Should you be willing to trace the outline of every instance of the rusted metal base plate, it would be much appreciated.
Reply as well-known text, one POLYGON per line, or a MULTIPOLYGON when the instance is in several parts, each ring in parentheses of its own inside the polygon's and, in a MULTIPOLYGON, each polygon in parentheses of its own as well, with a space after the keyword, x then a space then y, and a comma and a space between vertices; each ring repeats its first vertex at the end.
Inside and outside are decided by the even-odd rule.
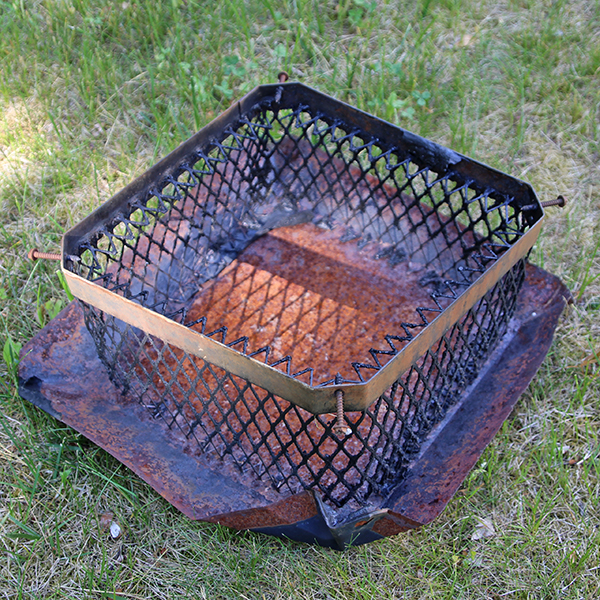
MULTIPOLYGON (((212 331, 226 323, 229 341, 246 336, 248 347, 254 350, 267 346, 271 347, 274 358, 289 356, 296 372, 312 367, 312 385, 321 384, 335 377, 336 373, 349 380, 358 378, 351 364, 356 361, 370 362, 369 348, 383 348, 385 336, 391 331, 402 331, 402 324, 419 321, 415 307, 430 306, 432 288, 443 279, 433 270, 424 270, 421 264, 403 261, 398 264, 376 257, 381 248, 373 242, 361 246, 351 243, 339 243, 340 233, 306 223, 290 227, 280 227, 254 241, 227 267, 215 278, 206 283, 191 303, 187 316, 189 322, 206 316, 206 331, 212 331)), ((381 354, 378 358, 383 365, 391 357, 381 354)), ((449 303, 445 298, 440 298, 440 304, 449 303)))
POLYGON ((334 510, 309 491, 286 496, 260 480, 249 486, 243 485, 223 469, 204 461, 202 456, 190 456, 183 452, 160 420, 155 420, 142 406, 126 402, 110 381, 84 325, 81 309, 72 303, 23 348, 19 374, 21 396, 75 429, 119 459, 186 515, 193 519, 215 522, 239 529, 248 529, 336 548, 364 543, 429 523, 442 511, 508 415, 538 369, 550 346, 556 324, 570 294, 557 278, 536 267, 528 265, 525 284, 520 295, 518 308, 508 332, 465 395, 437 427, 404 478, 398 480, 385 497, 371 497, 369 505, 357 511, 334 510))

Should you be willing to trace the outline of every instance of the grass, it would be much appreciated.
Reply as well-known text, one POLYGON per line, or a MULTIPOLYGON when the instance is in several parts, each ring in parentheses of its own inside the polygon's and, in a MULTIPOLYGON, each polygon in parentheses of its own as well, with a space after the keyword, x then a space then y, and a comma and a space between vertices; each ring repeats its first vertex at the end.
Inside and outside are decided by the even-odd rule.
POLYGON ((600 596, 600 407, 600 3, 590 0, 421 1, 412 3, 364 0, 274 2, 229 0, 219 3, 193 1, 17 0, 0 4, 0 202, 0 338, 5 360, 0 369, 0 598, 589 598, 600 596), (552 208, 531 259, 562 278, 572 291, 576 302, 562 317, 551 352, 533 383, 444 514, 429 527, 341 553, 189 521, 109 455, 18 397, 15 387, 16 352, 67 302, 53 264, 26 262, 28 248, 57 251, 62 233, 257 84, 274 81, 281 68, 303 82, 530 182, 544 201, 563 193, 570 203, 562 210, 552 208), (114 542, 99 520, 110 509, 125 532, 114 542), (491 537, 472 539, 485 518, 494 525, 491 537))

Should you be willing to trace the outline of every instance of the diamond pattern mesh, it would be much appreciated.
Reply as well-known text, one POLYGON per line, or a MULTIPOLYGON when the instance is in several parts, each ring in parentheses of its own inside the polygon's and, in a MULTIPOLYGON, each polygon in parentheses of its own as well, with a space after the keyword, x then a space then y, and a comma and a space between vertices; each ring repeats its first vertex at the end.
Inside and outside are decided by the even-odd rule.
POLYGON ((332 431, 334 415, 314 415, 251 383, 162 342, 156 338, 120 325, 119 320, 86 306, 87 323, 102 352, 112 378, 128 397, 138 399, 153 415, 194 443, 200 452, 213 455, 216 461, 232 461, 244 473, 267 481, 277 488, 296 492, 304 488, 317 488, 326 500, 340 506, 351 500, 363 502, 372 494, 384 495, 387 486, 398 481, 430 432, 473 381, 498 340, 504 334, 515 307, 516 293, 524 278, 524 265, 522 260, 457 324, 384 394, 365 411, 346 413, 347 422, 353 433, 341 440, 332 431))
MULTIPOLYGON (((257 106, 177 166, 176 174, 156 183, 145 196, 132 198, 126 213, 81 242, 76 259, 72 256, 66 265, 85 278, 315 386, 367 381, 484 272, 500 255, 526 232, 528 221, 512 197, 456 175, 451 169, 439 173, 390 143, 375 138, 335 116, 303 104, 281 109, 271 100, 257 106), (381 264, 386 273, 396 274, 396 286, 411 276, 424 292, 410 305, 410 316, 379 337, 377 342, 349 340, 357 352, 343 373, 327 372, 326 353, 320 352, 301 363, 273 343, 254 345, 250 334, 229 335, 228 321, 216 323, 191 309, 196 297, 232 266, 243 251, 267 233, 308 223, 329 234, 332 248, 349 248, 381 264)), ((85 305, 86 322, 112 378, 127 397, 138 400, 157 418, 195 444, 198 451, 236 465, 240 472, 293 492, 316 487, 328 501, 340 506, 350 501, 364 502, 371 494, 384 494, 388 484, 399 479, 431 430, 473 380, 510 321, 525 270, 522 260, 458 323, 364 413, 347 413, 351 435, 340 441, 332 432, 333 416, 311 414, 253 384, 85 305)))

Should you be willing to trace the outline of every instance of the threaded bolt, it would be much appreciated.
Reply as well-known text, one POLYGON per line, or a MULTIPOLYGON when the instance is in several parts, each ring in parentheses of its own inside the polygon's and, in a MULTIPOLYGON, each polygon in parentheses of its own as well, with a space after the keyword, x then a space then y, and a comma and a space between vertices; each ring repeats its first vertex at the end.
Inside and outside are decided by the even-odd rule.
POLYGON ((545 208, 556 206, 563 207, 566 205, 566 201, 564 197, 560 195, 554 200, 546 201, 541 203, 541 206, 545 208))
POLYGON ((29 251, 28 255, 28 259, 34 261, 39 259, 50 260, 57 260, 57 261, 61 260, 61 254, 49 253, 40 252, 35 248, 29 251))
POLYGON ((337 405, 337 412, 336 421, 332 428, 334 433, 339 437, 345 437, 351 433, 351 429, 348 426, 345 420, 344 413, 344 394, 342 390, 337 390, 335 394, 337 405))

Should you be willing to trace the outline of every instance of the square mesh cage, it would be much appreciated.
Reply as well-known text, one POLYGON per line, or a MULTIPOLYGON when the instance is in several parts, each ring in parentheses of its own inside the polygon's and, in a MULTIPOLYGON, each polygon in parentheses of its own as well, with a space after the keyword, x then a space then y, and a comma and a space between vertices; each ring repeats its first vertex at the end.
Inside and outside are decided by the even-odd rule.
POLYGON ((532 189, 524 183, 296 83, 259 87, 70 231, 63 242, 63 270, 75 295, 81 298, 87 326, 111 378, 124 397, 143 406, 178 438, 182 452, 199 455, 249 486, 261 481, 286 494, 312 488, 333 506, 361 505, 396 483, 435 427, 475 378, 509 324, 523 280, 525 258, 537 236, 543 212, 532 189), (340 393, 345 411, 346 436, 334 429, 340 393))

